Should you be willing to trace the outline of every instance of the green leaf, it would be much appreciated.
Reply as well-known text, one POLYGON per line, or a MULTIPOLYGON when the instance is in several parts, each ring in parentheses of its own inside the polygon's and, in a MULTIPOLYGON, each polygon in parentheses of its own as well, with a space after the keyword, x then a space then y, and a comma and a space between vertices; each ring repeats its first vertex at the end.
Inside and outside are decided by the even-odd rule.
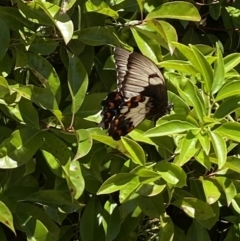
POLYGON ((36 104, 42 108, 50 110, 56 116, 58 120, 61 120, 62 116, 62 114, 58 107, 58 105, 55 97, 52 92, 48 89, 46 89, 38 87, 31 85, 27 86, 25 86, 17 88, 13 88, 18 94, 24 98, 31 100, 36 104))
POLYGON ((166 182, 174 185, 177 187, 182 187, 186 185, 186 174, 181 167, 173 163, 165 162, 160 162, 158 163, 157 163, 154 169, 155 169, 166 182))
POLYGON ((88 84, 88 77, 86 71, 79 58, 75 56, 74 56, 70 58, 68 73, 68 85, 70 92, 72 100, 72 106, 71 110, 74 115, 79 109, 82 104, 87 90, 88 84))
POLYGON ((224 166, 223 165, 222 169, 228 168, 233 171, 239 173, 240 173, 240 158, 232 156, 233 157, 229 156, 231 157, 228 157, 226 162, 224 166))
POLYGON ((74 33, 78 39, 84 43, 85 43, 92 46, 98 46, 106 44, 110 44, 116 46, 120 46, 120 42, 116 34, 109 29, 105 27, 98 26, 94 26, 92 27, 86 28, 79 31, 75 31, 75 33, 74 33))
POLYGON ((238 195, 235 195, 234 199, 232 199, 232 204, 233 208, 236 212, 240 213, 240 193, 236 194, 238 195))
POLYGON ((226 161, 227 157, 227 150, 226 143, 223 138, 222 136, 215 132, 209 132, 209 136, 210 136, 213 147, 216 155, 218 159, 218 163, 219 169, 222 168, 226 161))
POLYGON ((43 2, 40 0, 36 0, 34 3, 38 6, 44 11, 46 15, 48 15, 51 20, 55 25, 57 27, 63 38, 66 45, 71 39, 73 34, 73 24, 68 15, 66 14, 61 14, 60 7, 54 4, 52 4, 48 2, 43 2))
POLYGON ((6 53, 9 46, 10 38, 9 28, 8 27, 5 21, 3 20, 5 19, 0 18, 0 27, 1 31, 0 46, 0 62, 3 59, 6 53))
POLYGON ((6 205, 1 201, 0 202, 0 222, 6 226, 13 231, 15 235, 16 235, 16 234, 13 223, 13 219, 12 214, 6 205))
POLYGON ((69 176, 70 180, 74 186, 76 191, 74 198, 77 199, 83 194, 85 186, 85 181, 82 174, 81 169, 80 163, 77 161, 71 161, 70 163, 69 172, 69 176))
POLYGON ((16 106, 3 106, 5 105, 0 106, 1 110, 8 116, 18 122, 22 124, 24 124, 30 127, 37 128, 38 130, 39 126, 39 119, 37 110, 33 107, 32 102, 28 100, 22 98, 18 103, 16 106))
POLYGON ((137 0, 138 5, 141 13, 142 15, 144 8, 145 0, 137 0))
POLYGON ((98 199, 94 196, 92 197, 91 197, 87 204, 80 221, 80 229, 79 229, 81 237, 81 240, 86 241, 95 241, 97 236, 99 240, 103 239, 104 232, 101 223, 101 219, 102 208, 100 203, 98 199))
POLYGON ((91 149, 93 142, 93 141, 90 135, 87 131, 83 129, 78 129, 80 130, 75 130, 75 132, 77 140, 78 146, 77 153, 76 153, 74 158, 73 161, 77 160, 88 154, 91 149))
POLYGON ((172 120, 171 121, 163 123, 158 126, 151 129, 145 132, 144 135, 150 137, 155 137, 167 135, 172 135, 185 132, 189 130, 197 130, 198 128, 198 127, 189 122, 186 121, 172 120))
POLYGON ((194 67, 193 65, 185 61, 179 60, 168 60, 160 63, 160 66, 169 69, 173 69, 178 71, 181 72, 193 75, 194 76, 196 76, 198 72, 194 67))
POLYGON ((19 9, 17 8, 12 7, 0 6, 0 15, 4 20, 7 24, 9 28, 17 31, 22 30, 26 27, 26 28, 31 29, 33 29, 33 24, 26 19, 26 18, 21 15, 19 9))
POLYGON ((224 59, 225 74, 226 73, 230 71, 240 63, 240 53, 234 53, 227 55, 224 59))
POLYGON ((128 138, 124 137, 121 138, 121 139, 125 147, 131 156, 133 162, 139 165, 144 165, 146 161, 145 153, 144 152, 142 148, 139 144, 132 140, 128 138))
POLYGON ((202 147, 206 154, 209 154, 210 148, 211 147, 209 137, 207 134, 208 133, 204 133, 200 132, 197 134, 197 137, 202 147))
POLYGON ((222 136, 235 141, 238 142, 239 142, 240 138, 240 123, 234 123, 230 122, 232 123, 226 123, 222 124, 219 128, 215 129, 214 132, 217 133, 222 136))
POLYGON ((127 183, 124 187, 124 188, 121 189, 119 193, 119 199, 120 203, 123 203, 129 200, 131 196, 135 193, 140 186, 139 177, 136 177, 132 179, 131 182, 127 183))
POLYGON ((49 55, 53 53, 56 49, 58 45, 58 42, 54 40, 41 37, 39 37, 35 36, 34 40, 31 43, 29 49, 29 51, 41 54, 42 55, 49 55))
POLYGON ((190 47, 193 52, 195 56, 195 61, 191 63, 194 65, 194 66, 199 72, 202 76, 203 83, 204 83, 206 87, 207 93, 210 93, 210 91, 212 87, 213 75, 213 71, 210 64, 208 62, 205 57, 195 46, 191 45, 190 46, 190 47))
POLYGON ((196 112, 197 116, 201 122, 203 122, 203 118, 206 114, 206 109, 204 106, 203 98, 202 97, 197 87, 190 82, 189 80, 184 79, 180 82, 175 83, 177 84, 178 91, 181 97, 190 105, 194 107, 194 111, 196 112))
POLYGON ((105 234, 106 240, 114 240, 118 234, 120 230, 120 222, 121 224, 120 215, 119 209, 117 205, 118 204, 108 201, 107 201, 104 206, 104 210, 106 211, 103 216, 103 226, 105 234))
POLYGON ((53 159, 49 159, 48 165, 50 165, 52 169, 55 169, 59 164, 59 166, 62 165, 63 166, 67 164, 71 157, 71 153, 64 141, 59 138, 52 133, 50 132, 45 132, 43 133, 44 141, 41 149, 47 152, 52 154, 54 158, 56 158, 54 162, 53 159))
POLYGON ((210 206, 212 207, 212 208, 215 214, 215 216, 211 218, 203 220, 197 220, 198 223, 202 226, 208 229, 209 230, 214 226, 215 226, 219 219, 220 209, 219 204, 218 206, 218 202, 216 202, 210 206))
POLYGON ((73 210, 77 210, 81 208, 81 204, 77 201, 76 200, 72 200, 70 193, 68 193, 61 191, 50 189, 52 190, 41 190, 35 193, 33 193, 29 195, 25 198, 25 200, 37 203, 42 205, 46 205, 51 207, 64 209, 67 208, 71 209, 71 213, 73 210))
POLYGON ((215 118, 220 119, 221 119, 235 111, 240 108, 240 96, 233 96, 226 99, 226 100, 222 102, 216 111, 214 115, 215 118))
POLYGON ((216 98, 216 101, 222 100, 222 99, 237 95, 240 95, 240 91, 239 86, 240 86, 240 82, 239 80, 235 80, 233 81, 227 82, 219 91, 216 98))
POLYGON ((139 30, 138 28, 131 28, 131 31, 136 42, 138 46, 138 47, 142 53, 144 55, 151 59, 153 62, 157 63, 158 61, 157 55, 161 57, 160 52, 160 50, 156 41, 153 40, 155 39, 151 39, 140 31, 139 30))
POLYGON ((185 197, 187 198, 179 199, 175 200, 172 204, 175 206, 179 207, 181 209, 189 216, 193 218, 195 218, 199 220, 204 220, 212 217, 215 215, 210 205, 196 198, 185 197))
POLYGON ((89 0, 85 3, 86 9, 89 12, 95 12, 106 15, 107 16, 117 19, 119 17, 118 13, 109 7, 106 2, 97 0, 89 0))
POLYGON ((216 177, 216 179, 221 186, 225 194, 227 200, 227 204, 229 207, 233 199, 237 193, 236 187, 235 186, 233 182, 229 179, 223 176, 219 177, 216 177))
POLYGON ((99 195, 104 194, 108 194, 113 192, 118 191, 122 189, 129 183, 134 179, 136 178, 136 176, 135 174, 127 173, 120 173, 116 174, 107 179, 101 186, 99 189, 97 194, 99 195))
MULTIPOLYGON (((30 218, 32 217, 42 222, 42 223, 47 229, 50 235, 53 239, 53 240, 57 240, 60 232, 58 227, 55 223, 41 208, 29 203, 19 202, 18 203, 16 209, 16 213, 21 215, 22 213, 30 216, 30 218)), ((24 226, 24 223, 22 223, 20 224, 24 226)), ((26 228, 25 231, 27 231, 26 228)))
POLYGON ((171 218, 165 213, 162 215, 160 215, 160 222, 159 237, 159 241, 172 241, 174 236, 174 224, 171 218))
POLYGON ((53 67, 46 59, 36 54, 31 53, 27 53, 28 62, 28 66, 36 77, 37 77, 41 84, 46 88, 51 90, 57 101, 59 104, 61 97, 61 88, 60 90, 61 85, 60 80, 55 69, 53 67))
POLYGON ((202 181, 203 189, 205 194, 206 200, 209 204, 213 204, 214 203, 219 199, 221 195, 218 184, 216 180, 212 178, 206 178, 200 177, 201 183, 202 181))
POLYGON ((139 206, 144 213, 152 218, 159 218, 159 216, 165 212, 165 208, 163 200, 162 194, 158 194, 160 195, 152 196, 153 197, 140 196, 140 199, 139 206))
POLYGON ((214 94, 218 92, 218 91, 222 86, 224 82, 225 77, 224 62, 220 48, 218 43, 216 43, 216 55, 219 57, 215 60, 214 65, 213 83, 212 86, 212 94, 214 94))
POLYGON ((198 224, 197 220, 193 220, 193 222, 189 229, 188 230, 187 236, 187 240, 202 241, 204 240, 205 241, 211 241, 211 240, 209 236, 208 232, 205 228, 198 224))
POLYGON ((165 3, 158 7, 148 14, 146 18, 148 19, 153 18, 168 18, 184 20, 193 21, 199 21, 201 20, 201 16, 200 16, 198 11, 196 7, 192 4, 188 2, 178 1, 174 2, 171 2, 165 3))
POLYGON ((198 140, 194 134, 190 131, 189 131, 185 137, 183 139, 182 143, 181 150, 178 161, 179 165, 181 166, 188 162, 195 154, 199 149, 198 140))
MULTIPOLYGON (((208 155, 205 151, 201 150, 196 154, 194 155, 196 156, 194 156, 196 160, 197 161, 203 166, 207 169, 210 170, 212 165, 210 161, 209 154, 208 155)), ((210 145, 210 140, 209 143, 210 145)))
POLYGON ((42 144, 43 142, 43 137, 42 133, 38 130, 33 129, 25 127, 25 128, 20 129, 13 132, 11 136, 3 141, 0 145, 0 167, 3 169, 8 169, 15 168, 24 164, 29 161, 42 144))
POLYGON ((175 28, 170 24, 167 22, 163 21, 159 21, 155 19, 150 19, 146 21, 147 26, 148 25, 158 33, 164 40, 171 54, 173 54, 175 47, 172 43, 173 42, 177 42, 178 38, 175 28))

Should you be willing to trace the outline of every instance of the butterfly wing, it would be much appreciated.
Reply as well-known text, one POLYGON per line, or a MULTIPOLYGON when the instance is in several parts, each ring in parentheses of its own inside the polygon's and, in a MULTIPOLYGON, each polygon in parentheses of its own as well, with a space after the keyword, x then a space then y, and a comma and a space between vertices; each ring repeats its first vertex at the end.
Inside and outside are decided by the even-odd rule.
POLYGON ((117 85, 118 89, 116 92, 112 92, 114 97, 113 99, 108 97, 104 100, 102 113, 103 119, 100 124, 104 129, 108 129, 108 134, 113 137, 114 140, 119 140, 121 136, 128 134, 132 130, 141 122, 146 118, 154 116, 158 118, 163 115, 166 114, 168 105, 167 94, 167 88, 163 77, 160 71, 154 63, 146 57, 136 52, 130 52, 124 49, 118 47, 114 49, 114 54, 117 76, 117 85))

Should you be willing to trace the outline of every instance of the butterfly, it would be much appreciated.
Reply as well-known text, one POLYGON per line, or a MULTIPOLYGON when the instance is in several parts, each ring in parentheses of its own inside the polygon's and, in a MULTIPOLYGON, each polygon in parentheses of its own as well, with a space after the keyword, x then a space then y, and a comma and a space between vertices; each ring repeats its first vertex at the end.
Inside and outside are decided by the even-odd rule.
POLYGON ((102 129, 108 129, 108 135, 112 137, 115 140, 120 140, 122 135, 123 137, 130 132, 140 123, 146 118, 154 118, 154 121, 166 114, 170 112, 172 105, 168 103, 167 88, 165 80, 162 74, 153 61, 139 53, 135 52, 130 52, 120 47, 116 47, 113 52, 115 61, 117 77, 117 90, 109 93, 105 99, 101 103, 102 107, 101 116, 102 114, 102 119, 99 125, 102 129))

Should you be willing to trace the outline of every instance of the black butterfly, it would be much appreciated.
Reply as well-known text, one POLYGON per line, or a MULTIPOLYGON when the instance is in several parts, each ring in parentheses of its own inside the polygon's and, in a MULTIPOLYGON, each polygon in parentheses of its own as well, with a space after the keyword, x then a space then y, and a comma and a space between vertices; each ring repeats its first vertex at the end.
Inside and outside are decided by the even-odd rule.
POLYGON ((130 52, 117 46, 114 50, 114 54, 117 76, 117 90, 108 94, 106 98, 101 102, 102 110, 101 114, 103 117, 99 125, 104 129, 108 129, 108 134, 115 140, 120 140, 121 136, 125 135, 132 131, 136 126, 146 118, 154 118, 155 121, 162 116, 170 112, 171 104, 168 104, 167 89, 163 75, 154 63, 148 58, 136 52, 130 52))

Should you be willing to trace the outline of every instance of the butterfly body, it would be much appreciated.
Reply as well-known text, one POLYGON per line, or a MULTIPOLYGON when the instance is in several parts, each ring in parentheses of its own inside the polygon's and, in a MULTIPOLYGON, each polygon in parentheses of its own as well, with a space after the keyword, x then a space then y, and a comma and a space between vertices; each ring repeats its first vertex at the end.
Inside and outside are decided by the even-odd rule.
POLYGON ((116 65, 117 79, 117 90, 109 93, 102 103, 103 108, 101 113, 103 118, 99 126, 104 129, 108 129, 108 134, 115 140, 119 140, 123 136, 127 134, 131 131, 141 122, 146 118, 154 118, 154 121, 169 112, 169 107, 167 95, 167 88, 163 77, 160 71, 152 61, 139 53, 133 52, 132 53, 122 48, 115 48, 114 55, 116 65))

